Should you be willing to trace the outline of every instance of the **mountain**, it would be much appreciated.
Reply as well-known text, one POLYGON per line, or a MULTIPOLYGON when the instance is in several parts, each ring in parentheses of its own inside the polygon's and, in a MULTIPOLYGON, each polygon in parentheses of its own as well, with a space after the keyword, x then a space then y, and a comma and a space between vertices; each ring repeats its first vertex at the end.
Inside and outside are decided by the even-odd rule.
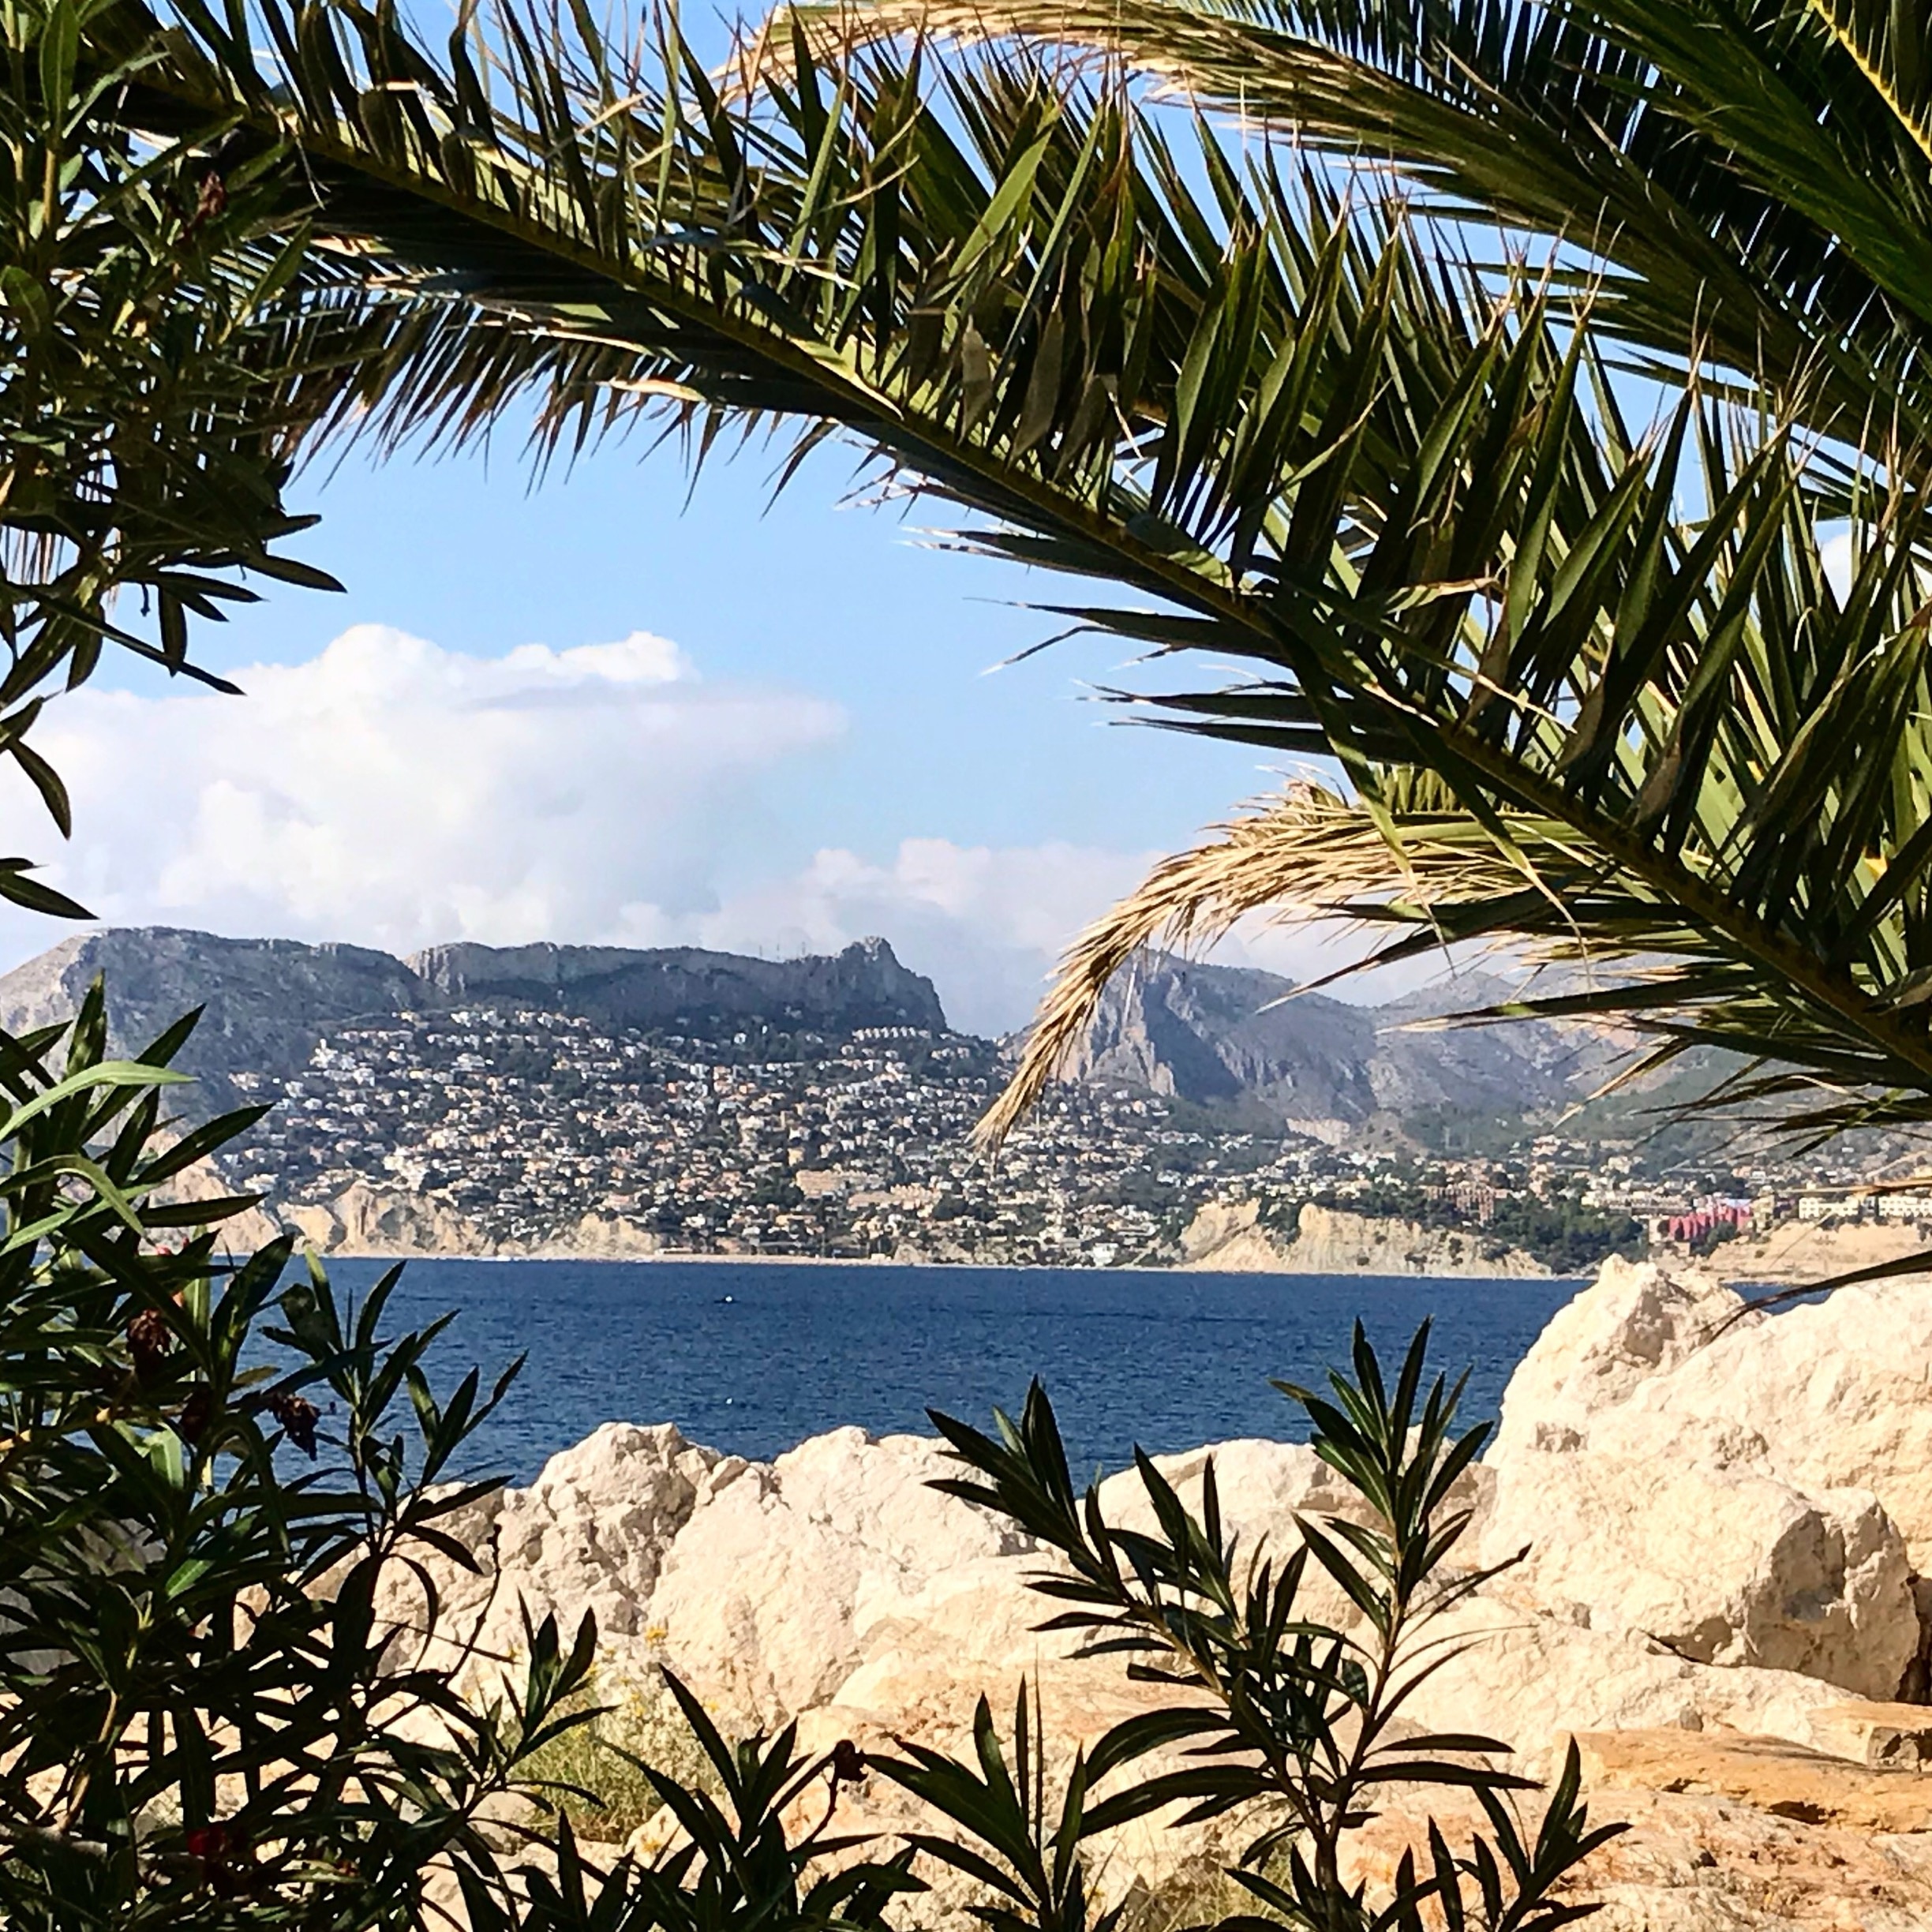
POLYGON ((184 1013, 201 1005, 204 1017, 174 1064, 204 1082, 194 1100, 215 1110, 242 1103, 229 1076, 243 1070, 283 1080, 300 1071, 324 1032, 361 1017, 404 1009, 423 996, 423 983, 405 963, 380 951, 346 945, 232 938, 170 928, 110 928, 72 937, 0 978, 0 1027, 17 1033, 69 1019, 97 975, 106 978, 113 1050, 137 1052, 184 1013))
POLYGON ((1156 956, 1119 975, 1109 989, 1070 1077, 1091 1081, 1120 1080, 1214 1110, 1240 1107, 1332 1139, 1380 1115, 1406 1119, 1425 1114, 1514 1116, 1566 1104, 1586 1094, 1617 1052, 1609 1044, 1544 1022, 1465 1028, 1428 1028, 1427 1020, 1488 1005, 1508 994, 1507 983, 1473 974, 1378 1008, 1297 991, 1294 982, 1267 972, 1156 956))
POLYGON ((300 1073, 324 1034, 350 1021, 456 1006, 539 1007, 608 1025, 698 1034, 750 1020, 840 1036, 872 1026, 911 1026, 943 1032, 947 1020, 931 981, 904 968, 882 938, 858 941, 837 955, 773 961, 683 948, 652 949, 543 945, 502 949, 465 943, 431 949, 408 960, 350 945, 229 938, 182 929, 110 928, 73 937, 0 978, 0 1026, 16 1033, 70 1017, 95 975, 106 975, 114 1050, 137 1051, 185 1010, 202 1005, 204 1017, 176 1065, 201 1078, 207 1106, 219 1109, 241 1102, 231 1075, 245 1072, 282 1081, 300 1073))
MULTIPOLYGON (((356 945, 232 938, 163 927, 95 930, 66 941, 0 979, 0 1025, 17 1032, 69 1016, 96 974, 107 975, 116 1050, 137 1050, 189 1008, 204 1006, 204 1017, 178 1064, 202 1080, 198 1105, 231 1106, 256 1090, 245 1074, 279 1083, 299 1075, 324 1035, 354 1021, 474 1007, 560 1013, 609 1029, 708 1036, 755 1028, 842 1039, 872 1026, 949 1030, 932 982, 902 966, 883 938, 859 941, 835 955, 771 960, 693 949, 451 944, 402 958, 356 945)), ((1572 1103, 1589 1091, 1615 1054, 1605 1043, 1546 1024, 1431 1029, 1418 1022, 1494 1002, 1510 988, 1477 975, 1373 1009, 1306 993, 1275 974, 1156 956, 1121 975, 1109 990, 1072 1077, 1128 1085, 1208 1108, 1230 1126, 1285 1125, 1338 1141, 1373 1121, 1393 1126, 1433 1116, 1510 1121, 1572 1103)))
POLYGON ((638 949, 542 944, 517 948, 496 948, 466 943, 435 947, 411 957, 407 964, 447 1004, 537 1005, 586 1017, 606 1026, 691 1031, 734 1018, 842 1035, 878 1025, 908 1025, 938 1032, 948 1030, 945 1017, 931 981, 902 967, 884 939, 872 938, 855 942, 837 954, 776 961, 691 949, 638 949))

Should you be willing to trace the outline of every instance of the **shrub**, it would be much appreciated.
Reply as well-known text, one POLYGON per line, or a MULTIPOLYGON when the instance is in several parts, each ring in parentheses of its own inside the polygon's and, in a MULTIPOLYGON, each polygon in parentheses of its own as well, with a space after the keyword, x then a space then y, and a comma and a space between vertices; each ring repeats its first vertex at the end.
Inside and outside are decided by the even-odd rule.
POLYGON ((583 1715, 585 1721, 560 1734, 530 1755, 523 1768, 526 1777, 540 1786, 582 1840, 621 1845, 642 1825, 661 1814, 665 1801, 647 1773, 653 1769, 688 1788, 718 1798, 724 1788, 663 1679, 654 1670, 645 1676, 629 1676, 601 1660, 562 1709, 583 1715))
POLYGON ((1485 1432, 1454 1432, 1457 1391, 1425 1381, 1425 1329, 1390 1388, 1359 1329, 1352 1369, 1324 1395, 1289 1387, 1312 1422, 1314 1446, 1358 1491, 1369 1519, 1306 1524, 1293 1551, 1241 1551, 1222 1525, 1211 1470, 1196 1517, 1144 1456, 1137 1465, 1157 1528, 1121 1529, 1075 1488, 1044 1391, 990 1435, 937 1415, 960 1470, 939 1486, 1009 1517, 1065 1563, 1035 1582, 1065 1627, 1174 1693, 1166 1707, 1121 1724, 1055 1778, 1024 1691, 1005 1737, 982 1700, 969 1763, 913 1743, 867 1766, 848 1744, 807 1761, 792 1732, 728 1745, 682 1683, 640 1694, 597 1672, 595 1627, 528 1627, 526 1662, 483 1701, 459 1694, 455 1664, 431 1664, 428 1632, 385 1618, 384 1578, 407 1567, 437 1604, 416 1552, 473 1561, 443 1524, 492 1484, 460 1480, 463 1449, 506 1390, 470 1373, 439 1398, 422 1365, 440 1327, 385 1337, 392 1270, 358 1307, 343 1306, 320 1271, 289 1276, 290 1241, 231 1261, 208 1230, 249 1200, 170 1201, 172 1183, 256 1118, 245 1110, 173 1139, 160 1110, 190 1019, 132 1059, 109 1059, 98 986, 70 1026, 0 1040, 4 1232, 0 1245, 0 1926, 32 1932, 104 1927, 414 1927, 432 1923, 436 1875, 461 1894, 474 1932, 881 1932, 919 1855, 966 1874, 993 1932, 1114 1932, 1122 1911, 1093 1908, 1089 1842, 1129 1821, 1178 1807, 1192 1820, 1237 1815, 1252 1838, 1230 1877, 1266 1915, 1321 1932, 1421 1932, 1425 1910, 1488 1932, 1545 1932, 1582 1912, 1557 1893, 1604 1833, 1586 1827, 1573 1758, 1534 1831, 1522 1833, 1509 1801, 1525 1781, 1487 1765, 1493 1739, 1397 1735, 1434 1619, 1483 1580, 1450 1566, 1467 1518, 1451 1499, 1485 1432), (1489 1829, 1461 1851, 1438 1832, 1381 1904, 1343 1885, 1340 1848, 1388 1780, 1473 1788, 1489 1829), (844 1786, 869 1770, 901 1784, 932 1816, 892 1858, 830 1833, 844 1786), (617 1840, 661 1806, 678 1828, 650 1859, 586 1857, 577 1833, 617 1840), (1341 1586, 1361 1619, 1352 1633, 1312 1619, 1300 1598, 1312 1565, 1341 1586), (512 1878, 503 1822, 533 1842, 545 1809, 564 1814, 512 1878), (787 1810, 814 1784, 826 1791, 812 1829, 788 1838, 787 1810))
POLYGON ((109 1060, 98 984, 70 1026, 0 1041, 5 1241, 0 1243, 0 1924, 30 1932, 153 1925, 368 1926, 417 1923, 429 1874, 443 1866, 500 1886, 502 1874, 481 1820, 505 1795, 527 1788, 526 1762, 582 1720, 567 1707, 588 1676, 595 1633, 588 1623, 567 1647, 552 1621, 530 1630, 527 1666, 493 1709, 477 1710, 375 1612, 382 1576, 423 1544, 464 1559, 438 1523, 489 1485, 451 1483, 464 1444, 504 1391, 484 1392, 474 1372, 439 1399, 421 1368, 436 1327, 386 1341, 382 1324, 393 1274, 357 1309, 344 1309, 320 1273, 288 1282, 288 1239, 238 1264, 221 1258, 208 1226, 249 1202, 169 1203, 170 1182, 257 1117, 246 1110, 171 1140, 159 1110, 189 1019, 132 1060, 109 1060))

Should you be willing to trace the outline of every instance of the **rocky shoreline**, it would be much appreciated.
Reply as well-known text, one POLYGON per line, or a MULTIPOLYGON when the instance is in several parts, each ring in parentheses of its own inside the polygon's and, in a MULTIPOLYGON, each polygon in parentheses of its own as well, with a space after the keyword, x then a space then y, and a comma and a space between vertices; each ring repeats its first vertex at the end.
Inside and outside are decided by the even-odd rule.
MULTIPOLYGON (((1428 1727, 1507 1738, 1521 1769, 1545 1774, 1572 1735, 1582 1743, 1595 1812, 1632 1825, 1589 1869, 1604 1932, 1788 1932, 1932 1923, 1932 1704, 1926 1704, 1932 1569, 1932 1282, 1879 1285, 1766 1317, 1709 1278, 1613 1262, 1553 1320, 1510 1384, 1496 1440, 1462 1480, 1475 1556, 1485 1564, 1525 1556, 1451 1613, 1447 1633, 1467 1641, 1419 1693, 1411 1716, 1428 1727)), ((958 1748, 979 1694, 1009 1698, 1020 1675, 1039 1673, 1050 1726, 1069 1750, 1162 1693, 1037 1630, 1044 1606, 1024 1585, 1041 1555, 1015 1528, 929 1488, 947 1466, 938 1442, 837 1429, 762 1465, 691 1445, 672 1427, 610 1424, 551 1460, 530 1488, 486 1496, 447 1525, 477 1555, 475 1574, 432 1555, 444 1641, 480 1659, 515 1655, 530 1610, 597 1613, 609 1670, 623 1678, 671 1663, 727 1721, 745 1728, 796 1720, 808 1743, 912 1736, 958 1748)), ((1159 1460, 1182 1496, 1196 1495, 1211 1454, 1226 1518, 1249 1548, 1292 1544, 1297 1519, 1351 1507, 1338 1478, 1305 1447, 1246 1440, 1159 1460)), ((1226 1850, 1201 1830, 1124 1833, 1109 1883, 1156 1885, 1226 1850)), ((1371 1878, 1421 1828, 1414 1796, 1399 1791, 1359 1851, 1371 1878)), ((1110 1517, 1146 1507, 1130 1475, 1103 1485, 1110 1517)), ((891 1803, 869 1790, 853 1822, 893 1829, 891 1803)), ((399 1622, 418 1623, 424 1607, 406 1582, 388 1607, 399 1622)), ((1346 1606, 1332 1590, 1311 1612, 1342 1619, 1346 1606)))
MULTIPOLYGON (((1468 1233, 1305 1204, 1291 1236, 1260 1226, 1255 1203, 1246 1201, 1207 1206, 1195 1215, 1170 1260, 1134 1260, 1135 1267, 1209 1272, 1526 1280, 1556 1279, 1553 1270, 1522 1249, 1473 1238, 1468 1233)), ((355 1184, 327 1204, 298 1204, 278 1213, 258 1208, 228 1222, 224 1230, 237 1251, 254 1251, 290 1227, 318 1255, 387 1260, 455 1259, 814 1264, 829 1257, 694 1252, 677 1248, 617 1214, 589 1214, 541 1241, 494 1241, 472 1223, 415 1196, 355 1184)), ((1911 1225, 1803 1228, 1728 1242, 1705 1258, 1671 1247, 1653 1251, 1658 1264, 1743 1287, 1799 1286, 1920 1252, 1926 1241, 1911 1225)), ((992 1267, 966 1249, 906 1246, 882 1260, 900 1266, 992 1267)), ((184 1199, 230 1192, 221 1178, 193 1171, 175 1186, 184 1199)))

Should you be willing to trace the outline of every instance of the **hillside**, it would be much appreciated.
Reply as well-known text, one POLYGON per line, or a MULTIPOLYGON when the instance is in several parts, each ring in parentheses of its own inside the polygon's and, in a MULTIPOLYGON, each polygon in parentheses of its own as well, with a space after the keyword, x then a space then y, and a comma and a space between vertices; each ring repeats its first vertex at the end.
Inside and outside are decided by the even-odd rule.
MULTIPOLYGON (((611 1028, 705 1038, 751 1026, 781 1034, 806 1030, 837 1040, 879 1025, 949 1031, 931 980, 902 966, 885 939, 863 939, 835 955, 773 960, 687 948, 444 945, 403 958, 354 945, 228 938, 180 929, 111 928, 71 938, 0 979, 0 1025, 15 1032, 68 1017, 97 973, 107 978, 117 1048, 137 1048, 192 1006, 207 1009, 182 1064, 207 1082, 209 1101, 232 1104, 237 1072, 285 1081, 303 1069, 326 1034, 354 1022, 468 1008, 543 1010, 611 1028)), ((1234 1126, 1297 1130, 1335 1143, 1378 1118, 1393 1124, 1431 1114, 1519 1122, 1526 1112, 1561 1107, 1586 1094, 1611 1054, 1551 1024, 1417 1029, 1416 1023, 1500 998, 1503 983, 1468 975, 1440 990, 1373 1008, 1295 991, 1292 982, 1266 972, 1157 957, 1122 975, 1110 992, 1072 1077, 1078 1083, 1115 1082, 1214 1111, 1234 1126)))
POLYGON ((1084 1080, 1121 1080, 1206 1108, 1259 1112, 1281 1125, 1338 1142, 1378 1118, 1397 1126, 1424 1115, 1501 1118, 1518 1124, 1526 1113, 1562 1108, 1587 1095, 1618 1051, 1607 1042, 1545 1022, 1447 1028, 1423 1024, 1444 1014, 1478 1009, 1507 996, 1506 983, 1472 974, 1380 1007, 1357 1005, 1317 994, 1297 994, 1292 981, 1260 971, 1199 964, 1160 955, 1121 975, 1109 990, 1073 1075, 1084 1080))
POLYGON ((201 1103, 212 1110, 238 1103, 237 1073, 283 1083, 301 1072, 326 1035, 354 1022, 472 1006, 504 1010, 534 1007, 607 1026, 704 1035, 751 1021, 844 1037, 866 1027, 908 1025, 945 1031, 945 1018, 931 981, 902 967, 884 939, 858 941, 837 955, 775 961, 688 949, 638 949, 545 945, 504 949, 466 944, 434 948, 406 960, 365 947, 268 939, 234 939, 182 929, 110 928, 71 938, 0 978, 0 1026, 16 1032, 69 1018, 96 975, 106 976, 115 1050, 137 1050, 183 1013, 201 1005, 204 1017, 178 1064, 202 1080, 201 1103))
POLYGON ((1608 1035, 1538 1024, 1462 1028, 1428 1024, 1439 1013, 1496 1004, 1509 987, 1472 975, 1378 1009, 1348 1005, 1255 971, 1152 958, 1113 990, 1079 1065, 989 1166, 971 1136, 1002 1074, 998 1044, 951 1032, 934 987, 874 939, 830 956, 779 962, 687 949, 443 945, 404 960, 375 950, 144 928, 80 934, 0 979, 0 1024, 16 1032, 66 1018, 97 974, 107 979, 118 1050, 138 1049, 190 1007, 207 1013, 182 1061, 202 1080, 174 1103, 190 1118, 242 1103, 276 1104, 223 1158, 211 1185, 253 1193, 325 1247, 416 1252, 908 1256, 1026 1265, 1152 1264, 1183 1256, 1218 1214, 1246 1214, 1243 1241, 1271 1267, 1302 1208, 1387 1221, 1378 1241, 1294 1239, 1294 1267, 1408 1268, 1419 1264, 1511 1267, 1498 1250, 1513 1241, 1546 1266, 1581 1266, 1577 1242, 1629 1244, 1639 1226, 1749 1196, 1756 1219, 1795 1220, 1803 1193, 1861 1181, 1874 1168, 1853 1148, 1780 1166, 1728 1146, 1687 1160, 1683 1133, 1658 1133, 1657 1105, 1698 1067, 1578 1109, 1619 1048, 1608 1035))

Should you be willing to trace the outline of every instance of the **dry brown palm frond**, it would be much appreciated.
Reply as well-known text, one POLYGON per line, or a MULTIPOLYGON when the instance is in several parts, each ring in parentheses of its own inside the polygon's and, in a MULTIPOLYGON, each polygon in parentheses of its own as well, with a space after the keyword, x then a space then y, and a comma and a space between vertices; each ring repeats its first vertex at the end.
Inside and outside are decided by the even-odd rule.
MULTIPOLYGON (((750 99, 774 80, 784 85, 795 80, 801 44, 814 61, 830 66, 880 44, 908 40, 961 49, 1017 38, 1054 43, 1069 60, 1121 55, 1118 12, 1104 4, 1043 8, 1010 0, 994 6, 982 0, 831 0, 826 4, 779 5, 736 45, 721 75, 740 99, 750 99)), ((1136 45, 1134 69, 1182 92, 1196 77, 1195 65, 1176 51, 1136 45)), ((1197 32, 1220 31, 1220 37, 1230 39, 1240 30, 1206 20, 1189 22, 1197 32)))
POLYGON ((1088 1032, 1109 983, 1144 948, 1157 943, 1177 949, 1210 944, 1252 913, 1289 925, 1367 917, 1377 909, 1399 912, 1407 922, 1427 919, 1426 910, 1521 893, 1526 872, 1469 815, 1426 808, 1439 801, 1418 794, 1400 818, 1399 842, 1392 842, 1368 807, 1316 782, 1294 782, 1282 796, 1212 829, 1213 837, 1157 864, 1139 887, 1080 935, 1064 957, 1035 1019, 1017 1070, 975 1130, 982 1148, 995 1149, 1062 1069, 1088 1032))

